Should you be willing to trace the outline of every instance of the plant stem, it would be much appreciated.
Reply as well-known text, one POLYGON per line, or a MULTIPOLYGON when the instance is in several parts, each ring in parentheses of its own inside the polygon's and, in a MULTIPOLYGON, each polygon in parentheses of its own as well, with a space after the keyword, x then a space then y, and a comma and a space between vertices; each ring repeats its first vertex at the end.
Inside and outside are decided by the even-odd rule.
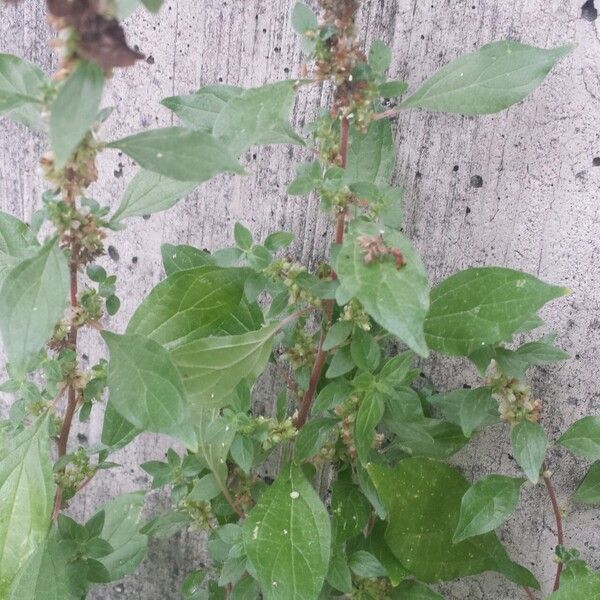
POLYGON ((527 587, 524 587, 524 589, 527 595, 530 600, 536 600, 535 597, 535 596, 532 591, 532 590, 527 587))
MULTIPOLYGON (((564 534, 562 524, 562 516, 558 504, 555 491, 553 485, 549 476, 545 475, 543 477, 546 488, 550 499, 556 522, 557 532, 557 539, 558 545, 564 545, 564 534)), ((557 569, 553 588, 553 592, 559 589, 561 573, 562 572, 563 564, 561 560, 557 565, 557 569)), ((545 466, 543 468, 545 471, 545 466)))

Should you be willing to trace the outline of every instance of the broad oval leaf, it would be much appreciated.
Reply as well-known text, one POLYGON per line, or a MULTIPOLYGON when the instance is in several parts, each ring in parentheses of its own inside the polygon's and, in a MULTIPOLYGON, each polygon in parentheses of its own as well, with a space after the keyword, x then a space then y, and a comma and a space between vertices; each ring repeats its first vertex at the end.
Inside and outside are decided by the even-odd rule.
POLYGON ((48 413, 38 419, 29 427, 8 441, 0 453, 0 597, 5 598, 12 580, 36 548, 43 544, 50 526, 55 485, 53 480, 48 427, 48 413))
POLYGON ((169 209, 194 190, 198 186, 198 182, 178 181, 148 170, 140 169, 129 183, 125 191, 120 205, 110 220, 112 225, 126 218, 148 215, 169 209))
POLYGON ((518 502, 520 488, 525 480, 500 475, 492 474, 474 483, 467 491, 461 501, 459 521, 453 536, 453 543, 458 543, 468 538, 490 532, 500 526, 513 512, 518 502))
POLYGON ((96 120, 101 100, 104 83, 104 75, 102 69, 95 64, 87 61, 81 61, 59 90, 52 106, 50 121, 50 140, 53 151, 56 168, 61 169, 71 156, 96 120))
POLYGON ((547 302, 569 293, 567 289, 547 284, 530 275, 510 269, 495 267, 480 267, 459 272, 438 284, 431 290, 431 306, 425 322, 425 336, 430 348, 451 356, 468 356, 484 345, 507 341, 547 302))
POLYGON ((180 372, 187 396, 190 402, 205 407, 220 407, 228 402, 228 397, 242 379, 260 374, 267 364, 272 348, 273 338, 281 326, 277 323, 265 327, 260 330, 238 335, 205 338, 196 340, 180 346, 171 352, 171 357, 180 372))
POLYGON ((522 100, 541 83, 557 61, 571 52, 574 46, 565 46, 547 50, 530 46, 513 41, 497 41, 484 46, 478 51, 458 58, 443 67, 423 84, 415 93, 400 104, 400 108, 420 107, 432 110, 464 114, 486 114, 498 112, 522 100))
POLYGON ((242 269, 224 269, 213 266, 204 266, 174 273, 156 286, 144 300, 132 317, 127 328, 127 333, 145 336, 157 342, 169 350, 199 338, 207 337, 216 333, 220 324, 232 313, 242 300, 245 280, 249 271, 242 269))
POLYGON ((292 598, 300 600, 314 600, 318 598, 328 570, 331 545, 331 532, 329 516, 321 500, 299 467, 290 466, 283 469, 274 484, 265 491, 257 504, 249 514, 243 527, 243 539, 245 550, 255 572, 265 600, 278 600, 282 598, 292 598))
POLYGON ((180 181, 201 183, 220 173, 227 172, 243 174, 244 170, 225 145, 210 134, 176 127, 171 127, 139 133, 110 143, 108 147, 120 149, 139 163, 141 167, 172 179, 180 181))
POLYGON ((596 461, 590 468, 574 494, 573 499, 576 502, 586 504, 600 504, 600 461, 596 461))
POLYGON ((445 581, 490 570, 499 571, 516 583, 539 589, 539 585, 529 571, 511 561, 494 533, 489 533, 454 544, 452 538, 459 519, 461 499, 470 486, 465 478, 450 465, 427 458, 410 458, 400 461, 394 469, 370 464, 368 471, 389 514, 385 539, 394 554, 411 573, 424 582, 445 581))
POLYGON ((100 441, 112 451, 115 451, 129 444, 141 431, 124 418, 113 406, 109 399, 106 405, 104 416, 103 427, 100 441))
POLYGON ((374 445, 375 428, 381 420, 384 414, 385 406, 384 400, 381 394, 376 393, 368 393, 362 400, 356 418, 354 429, 354 441, 359 459, 365 464, 369 459, 374 445))
POLYGON ((69 276, 66 257, 58 247, 56 240, 52 240, 42 247, 30 258, 24 260, 14 267, 5 279, 0 290, 0 329, 9 361, 18 364, 31 354, 40 350, 50 338, 56 324, 62 317, 66 306, 69 287, 69 276))
POLYGON ((511 437, 512 447, 515 459, 521 467, 528 478, 533 484, 538 482, 548 443, 548 439, 544 430, 539 423, 526 420, 522 420, 512 428, 511 437))
POLYGON ((558 443, 570 450, 573 453, 579 456, 596 460, 600 460, 600 416, 588 416, 579 420, 570 426, 566 432, 559 438, 558 443))
POLYGON ((559 590, 549 595, 546 600, 594 600, 600 597, 600 573, 592 571, 588 566, 579 561, 571 561, 561 576, 559 590))
POLYGON ((335 294, 339 304, 344 304, 354 297, 359 300, 367 312, 376 322, 403 341, 412 349, 423 356, 427 356, 428 352, 423 330, 423 325, 429 306, 429 290, 426 272, 419 257, 404 236, 395 230, 372 223, 356 220, 350 227, 343 245, 339 250, 335 262, 335 270, 340 281, 340 286, 335 294), (366 253, 361 244, 365 244, 369 239, 381 237, 389 248, 400 250, 407 264, 399 268, 392 256, 377 258, 367 264, 365 260, 366 253))
POLYGON ((368 521, 370 514, 370 505, 358 486, 353 483, 350 469, 339 472, 337 478, 332 487, 331 512, 334 518, 334 532, 336 543, 341 543, 352 538, 361 533, 368 521))
POLYGON ((190 423, 188 406, 180 376, 167 351, 156 342, 138 335, 119 335, 104 331, 102 335, 110 350, 110 360, 108 370, 108 387, 110 395, 109 399, 115 409, 128 421, 138 429, 167 434, 181 441, 190 447, 195 447, 196 439, 190 423))
POLYGON ((39 247, 39 243, 27 224, 7 213, 0 212, 0 286, 11 268, 21 261, 35 253, 39 247))
POLYGON ((163 244, 161 247, 161 254, 165 271, 168 277, 176 272, 203 266, 207 266, 216 264, 209 252, 187 245, 179 245, 163 244))

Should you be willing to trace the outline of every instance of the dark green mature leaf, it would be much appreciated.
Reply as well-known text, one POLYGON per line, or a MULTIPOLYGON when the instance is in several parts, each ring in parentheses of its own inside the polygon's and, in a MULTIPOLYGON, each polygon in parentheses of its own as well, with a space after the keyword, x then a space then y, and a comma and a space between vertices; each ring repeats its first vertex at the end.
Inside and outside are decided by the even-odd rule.
POLYGON ((428 458, 409 458, 399 462, 393 470, 377 465, 369 465, 368 470, 380 496, 389 513, 388 524, 385 536, 386 541, 397 558, 419 579, 425 582, 449 580, 490 570, 500 571, 517 584, 540 588, 530 572, 510 561, 494 533, 488 533, 453 545, 452 537, 459 520, 461 500, 469 485, 465 478, 451 466, 428 458))
POLYGON ((52 474, 52 464, 50 454, 50 442, 48 430, 48 413, 40 417, 29 427, 8 441, 0 452, 0 597, 5 597, 13 579, 35 549, 42 544, 49 530, 55 486, 52 474))
POLYGON ((359 459, 365 464, 370 458, 374 443, 375 429, 383 417, 385 405, 382 395, 378 393, 369 393, 362 400, 357 414, 354 429, 354 441, 359 459))
POLYGON ((211 255, 206 251, 187 245, 179 245, 163 244, 161 247, 161 254, 165 271, 168 276, 180 271, 191 269, 197 267, 213 265, 215 264, 211 255))
POLYGON ((217 117, 230 99, 241 94, 244 90, 239 87, 224 85, 213 85, 203 87, 194 94, 183 96, 176 96, 163 99, 161 103, 176 114, 186 126, 203 131, 211 132, 217 117))
POLYGON ((178 181, 148 170, 141 169, 130 182, 125 191, 119 207, 110 220, 112 224, 117 223, 127 218, 151 214, 169 209, 179 201, 194 190, 199 184, 194 181, 178 181))
POLYGON ((600 461, 596 461, 590 468, 574 494, 573 499, 576 502, 586 504, 600 504, 600 461))
POLYGON ((548 439, 544 430, 539 423, 523 420, 516 424, 513 428, 511 434, 511 438, 514 457, 530 481, 534 483, 538 483, 540 472, 548 444, 548 439))
POLYGON ((434 406, 439 408, 446 419, 455 424, 460 426, 465 436, 470 437, 477 429, 499 422, 498 403, 493 399, 490 387, 483 387, 475 389, 461 389, 442 394, 430 396, 427 400, 434 406))
POLYGON ((245 90, 239 95, 232 97, 218 114, 213 126, 213 135, 224 143, 231 153, 237 156, 253 145, 264 144, 277 144, 281 143, 302 144, 304 140, 294 133, 288 121, 288 116, 295 97, 297 80, 289 80, 275 83, 256 88, 245 90))
POLYGON ((179 181, 202 183, 220 173, 227 172, 243 174, 244 170, 223 143, 210 134, 203 132, 171 127, 139 133, 110 143, 108 147, 120 149, 139 163, 143 168, 179 181))
POLYGON ((465 114, 486 114, 498 112, 522 100, 541 83, 557 61, 570 53, 574 46, 565 46, 548 50, 534 47, 511 41, 497 41, 484 46, 478 51, 456 59, 441 69, 424 83, 414 94, 400 104, 399 108, 407 108, 416 106, 432 110, 465 114))
POLYGON ((522 379, 527 369, 532 366, 536 365, 549 364, 569 359, 569 354, 557 347, 543 341, 537 341, 524 344, 515 350, 511 350, 504 348, 496 348, 494 352, 493 357, 500 370, 509 378, 522 379))
POLYGON ((125 335, 121 336, 104 331, 102 335, 109 348, 110 358, 108 373, 108 386, 112 405, 126 420, 140 429, 169 435, 194 448, 196 440, 191 426, 187 401, 180 376, 167 351, 156 342, 138 335, 125 335))
POLYGON ((462 498, 459 521, 453 536, 453 543, 458 543, 468 538, 490 532, 500 526, 513 512, 518 502, 520 488, 525 480, 500 475, 492 474, 476 482, 470 487, 462 498))
POLYGON ((600 416, 588 416, 579 420, 569 427, 567 431, 559 438, 558 443, 570 450, 573 453, 579 456, 596 460, 600 460, 600 416))
POLYGON ((391 333, 397 336, 416 352, 423 356, 427 356, 428 352, 423 331, 423 325, 429 306, 429 292, 426 272, 420 259, 404 236, 397 231, 372 223, 357 220, 351 224, 343 245, 340 249, 335 262, 335 270, 341 283, 335 296, 341 306, 354 297, 358 299, 372 318, 391 333), (399 249, 404 257, 407 264, 399 269, 391 256, 373 260, 370 264, 365 263, 365 254, 360 245, 361 239, 380 236, 382 235, 388 247, 399 249))
POLYGON ((232 442, 230 450, 231 457, 244 473, 249 474, 254 464, 255 456, 255 446, 252 439, 239 434, 235 436, 232 442))
POLYGON ((352 591, 352 576, 343 547, 339 546, 333 550, 331 558, 328 572, 326 577, 327 583, 335 589, 348 594, 352 591))
POLYGON ((142 512, 145 497, 142 491, 122 495, 115 499, 110 501, 101 508, 105 516, 103 525, 99 537, 109 543, 112 548, 111 552, 98 560, 106 567, 111 581, 115 581, 121 579, 133 571, 142 561, 147 551, 148 537, 138 532, 142 521, 142 512))
POLYGON ((353 333, 350 347, 352 359, 359 369, 366 371, 373 372, 378 368, 381 358, 381 349, 375 339, 368 333, 357 327, 353 333))
POLYGON ((264 492, 258 503, 249 514, 243 526, 243 538, 245 550, 255 572, 265 600, 276 600, 282 598, 295 598, 307 600, 317 600, 328 570, 331 545, 331 536, 329 516, 319 497, 299 467, 289 466, 282 470, 275 483, 264 492))
POLYGON ((400 583, 395 589, 392 596, 392 600, 444 600, 442 596, 432 590, 427 586, 420 582, 412 580, 408 581, 408 580, 400 583))
POLYGON ((395 434, 392 440, 393 446, 412 456, 424 456, 438 458, 446 458, 454 454, 470 441, 463 434, 461 428, 447 421, 427 418, 408 422, 384 422, 385 426, 395 434))
POLYGON ((18 219, 7 213, 0 212, 0 286, 11 268, 18 264, 22 260, 32 255, 39 247, 36 237, 27 225, 18 219))
POLYGON ((242 379, 260 374, 266 366, 271 352, 274 336, 281 327, 277 323, 265 327, 261 330, 239 335, 206 338, 193 341, 180 346, 171 352, 171 358, 180 372, 188 399, 194 404, 207 407, 220 407, 227 401, 227 397, 242 379))
POLYGON ((344 183, 348 185, 359 182, 368 182, 380 186, 388 184, 392 176, 395 163, 395 154, 390 123, 388 119, 379 119, 370 125, 367 133, 363 133, 353 128, 351 129, 346 167, 343 176, 344 183))
POLYGON ((339 421, 335 418, 327 417, 317 417, 309 420, 299 431, 295 442, 294 451, 294 461, 299 463, 313 456, 320 451, 323 446, 330 436, 333 428, 339 421))
POLYGON ((108 447, 113 451, 120 449, 130 443, 141 431, 125 419, 113 406, 112 402, 108 401, 105 409, 102 433, 101 438, 102 443, 108 447))
POLYGON ((572 561, 567 567, 567 569, 562 573, 559 590, 549 595, 546 600, 595 600, 600 597, 600 573, 593 571, 581 561, 572 561))
POLYGON ((334 518, 334 536, 337 543, 343 542, 352 538, 360 533, 367 524, 370 514, 370 505, 358 486, 353 484, 351 470, 347 469, 338 473, 337 478, 332 487, 331 512, 334 518))
POLYGON ((239 304, 243 295, 245 280, 249 271, 242 269, 223 269, 213 266, 204 266, 177 272, 158 284, 143 301, 132 317, 127 328, 127 333, 145 336, 157 342, 169 350, 197 339, 213 335, 217 332, 220 325, 239 304))
POLYGON ((419 395, 413 389, 408 386, 400 386, 390 392, 392 393, 384 393, 386 404, 386 417, 383 418, 385 423, 388 418, 398 422, 415 421, 421 421, 424 417, 423 409, 419 395))
POLYGON ((87 61, 81 61, 60 89, 52 107, 50 119, 50 139, 55 161, 56 168, 62 168, 71 156, 96 120, 104 86, 104 75, 102 69, 95 64, 87 61))
POLYGON ((10 362, 19 363, 32 353, 40 350, 50 338, 57 322, 61 319, 66 306, 69 287, 69 277, 66 257, 59 249, 56 241, 52 240, 38 250, 35 255, 20 262, 6 277, 0 291, 0 325, 6 353, 10 362))
POLYGON ((44 125, 41 115, 41 102, 38 106, 28 100, 34 98, 41 101, 43 87, 51 82, 48 78, 39 68, 15 56, 7 54, 0 54, 0 114, 25 125, 35 130, 40 131, 44 129, 44 125))
POLYGON ((357 576, 367 578, 377 578, 387 576, 387 570, 375 556, 369 552, 362 550, 360 550, 353 553, 349 558, 349 567, 357 576))
POLYGON ((462 271, 445 280, 432 289, 430 310, 425 321, 426 340, 430 348, 446 354, 467 356, 484 345, 506 341, 546 303, 567 293, 567 289, 546 284, 530 275, 510 269, 495 267, 482 267, 462 271))
POLYGON ((362 547, 376 557, 386 570, 392 585, 396 586, 410 574, 397 558, 395 557, 385 539, 385 535, 386 525, 385 521, 378 519, 373 526, 370 534, 366 539, 358 538, 360 542, 360 547, 362 547))

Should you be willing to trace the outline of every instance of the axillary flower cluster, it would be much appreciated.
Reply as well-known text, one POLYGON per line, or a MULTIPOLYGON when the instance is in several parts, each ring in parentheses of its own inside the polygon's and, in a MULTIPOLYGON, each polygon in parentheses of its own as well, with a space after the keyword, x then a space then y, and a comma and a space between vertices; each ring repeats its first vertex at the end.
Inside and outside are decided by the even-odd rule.
POLYGON ((491 386, 494 398, 498 401, 500 418, 504 421, 514 424, 523 420, 528 420, 534 422, 538 422, 540 417, 541 409, 541 400, 534 398, 531 387, 520 380, 508 377, 499 371, 497 369, 486 383, 491 386))

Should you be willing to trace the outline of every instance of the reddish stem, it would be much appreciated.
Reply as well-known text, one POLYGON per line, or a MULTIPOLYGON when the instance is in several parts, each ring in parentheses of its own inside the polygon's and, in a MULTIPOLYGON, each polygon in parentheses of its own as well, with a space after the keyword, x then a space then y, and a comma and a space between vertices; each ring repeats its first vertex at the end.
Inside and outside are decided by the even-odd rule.
POLYGON ((524 587, 525 592, 526 592, 529 599, 532 600, 536 600, 532 590, 527 587, 524 587))
POLYGON ((294 423, 297 429, 301 428, 307 421, 315 395, 318 384, 320 380, 327 356, 327 352, 323 350, 323 344, 325 337, 323 331, 321 334, 317 355, 312 369, 308 388, 303 397, 299 413, 294 423))
MULTIPOLYGON (((557 539, 558 545, 564 545, 564 534, 562 524, 562 517, 557 500, 555 491, 552 483, 550 477, 544 475, 543 477, 546 488, 550 499, 556 522, 557 532, 557 539)), ((562 572, 563 564, 561 560, 557 565, 557 569, 553 588, 553 592, 559 589, 561 573, 562 572)))

